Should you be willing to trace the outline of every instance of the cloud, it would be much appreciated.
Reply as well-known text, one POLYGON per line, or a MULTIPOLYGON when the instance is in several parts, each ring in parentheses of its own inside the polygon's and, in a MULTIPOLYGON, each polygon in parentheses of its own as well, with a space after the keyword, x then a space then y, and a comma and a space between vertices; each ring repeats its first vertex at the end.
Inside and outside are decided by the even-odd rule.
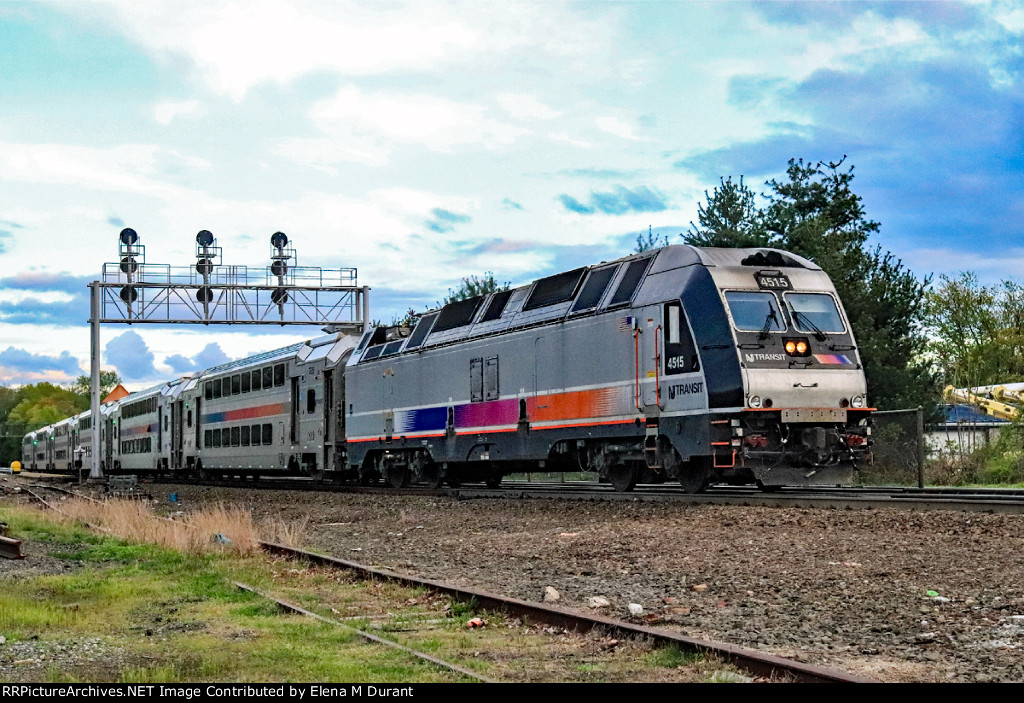
POLYGON ((416 145, 434 151, 447 153, 460 146, 480 146, 486 149, 495 149, 510 145, 521 136, 529 134, 529 130, 491 117, 484 105, 454 101, 431 94, 379 90, 374 92, 365 91, 354 85, 345 85, 331 98, 316 103, 310 111, 310 119, 323 136, 287 138, 280 143, 277 153, 298 162, 320 168, 328 167, 342 161, 350 161, 371 166, 379 166, 388 163, 392 150, 398 145, 416 145))
POLYGON ((160 376, 154 365, 154 354, 140 335, 130 330, 110 340, 104 348, 103 365, 114 365, 125 380, 146 380, 160 376))
POLYGON ((69 377, 74 377, 83 373, 78 360, 66 351, 62 351, 59 356, 48 356, 40 354, 33 354, 23 349, 10 346, 5 350, 0 352, 0 367, 22 372, 44 373, 50 371, 57 371, 69 377))
POLYGON ((432 231, 439 233, 451 232, 456 224, 467 223, 471 221, 471 217, 461 214, 456 213, 440 208, 435 208, 431 213, 433 217, 425 223, 426 227, 432 231))
MULTIPOLYGON (((881 222, 886 246, 899 254, 915 249, 917 241, 954 241, 966 251, 987 248, 994 238, 1018 237, 1021 218, 1024 213, 1024 186, 1018 176, 1024 168, 1024 155, 1020 148, 1020 125, 1024 123, 1024 96, 1019 89, 1009 89, 994 77, 990 65, 981 59, 939 56, 925 60, 911 59, 882 62, 855 70, 818 70, 799 82, 763 83, 761 101, 786 104, 803 114, 803 123, 775 123, 771 136, 693 155, 676 163, 677 167, 701 174, 709 184, 727 175, 769 178, 783 176, 789 158, 832 161, 848 155, 847 165, 856 166, 854 190, 863 197, 868 216, 881 222)), ((1017 57, 1015 64, 1007 60, 1006 69, 1017 75, 1024 73, 1024 59, 1017 57)), ((927 272, 906 255, 907 264, 920 272, 927 272)), ((749 81, 740 90, 751 91, 749 81)))
POLYGON ((549 120, 558 117, 561 113, 539 102, 535 96, 524 94, 503 93, 496 96, 497 101, 512 116, 521 119, 530 119, 549 120))
POLYGON ((439 71, 457 73, 455 68, 484 65, 509 55, 523 56, 542 67, 557 59, 574 71, 623 70, 612 48, 619 25, 618 11, 581 11, 571 3, 519 3, 515 12, 501 12, 484 3, 410 3, 322 2, 315 0, 225 0, 212 4, 137 3, 132 0, 112 0, 103 4, 73 3, 65 10, 108 23, 153 56, 159 64, 172 64, 200 79, 214 92, 240 102, 254 87, 267 83, 285 85, 312 73, 347 77, 374 77, 392 74, 421 75, 439 71))
POLYGON ((164 364, 170 367, 174 373, 181 375, 195 371, 207 369, 231 361, 231 357, 225 353, 217 342, 211 342, 194 356, 190 358, 179 353, 165 358, 164 364))
POLYGON ((194 115, 199 111, 199 100, 176 101, 178 102, 169 101, 158 103, 153 107, 154 119, 161 124, 166 125, 178 117, 194 115))
POLYGON ((611 116, 600 117, 595 119, 595 123, 599 129, 603 131, 626 140, 638 141, 642 138, 636 134, 636 128, 632 125, 619 117, 611 116))
POLYGON ((521 211, 524 210, 523 206, 519 203, 507 198, 502 199, 502 206, 507 209, 512 209, 521 211))
POLYGON ((10 277, 0 278, 0 321, 7 323, 37 325, 53 324, 64 327, 81 325, 89 319, 89 293, 87 285, 94 277, 84 276, 74 276, 64 273, 52 273, 44 271, 26 271, 10 277))
POLYGON ((631 189, 619 185, 613 191, 605 192, 591 192, 589 206, 564 193, 557 198, 567 210, 581 214, 593 214, 598 211, 605 214, 620 215, 632 212, 660 212, 669 208, 662 196, 646 186, 641 186, 631 189))

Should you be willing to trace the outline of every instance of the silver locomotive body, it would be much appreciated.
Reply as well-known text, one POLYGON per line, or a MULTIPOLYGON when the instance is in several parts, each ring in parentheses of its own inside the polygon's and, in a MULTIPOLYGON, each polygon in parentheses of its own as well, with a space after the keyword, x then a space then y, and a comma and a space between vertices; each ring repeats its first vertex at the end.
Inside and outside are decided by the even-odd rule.
POLYGON ((416 478, 431 483, 469 479, 496 483, 505 473, 534 469, 595 471, 622 491, 641 481, 678 480, 687 490, 698 491, 714 481, 751 482, 766 486, 848 482, 870 443, 864 376, 848 324, 828 277, 810 261, 776 250, 726 250, 673 246, 553 276, 514 290, 453 303, 423 317, 409 336, 390 339, 383 328, 367 332, 349 361, 346 374, 349 467, 367 481, 382 475, 395 486, 416 478))

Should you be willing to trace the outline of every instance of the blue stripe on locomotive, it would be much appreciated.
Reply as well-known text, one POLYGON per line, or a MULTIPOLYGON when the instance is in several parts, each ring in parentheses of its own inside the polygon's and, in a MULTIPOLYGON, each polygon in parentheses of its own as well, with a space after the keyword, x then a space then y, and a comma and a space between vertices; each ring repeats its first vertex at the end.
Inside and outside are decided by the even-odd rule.
POLYGON ((447 407, 439 407, 421 408, 398 412, 395 417, 395 433, 406 433, 435 431, 442 432, 446 429, 447 421, 447 407))

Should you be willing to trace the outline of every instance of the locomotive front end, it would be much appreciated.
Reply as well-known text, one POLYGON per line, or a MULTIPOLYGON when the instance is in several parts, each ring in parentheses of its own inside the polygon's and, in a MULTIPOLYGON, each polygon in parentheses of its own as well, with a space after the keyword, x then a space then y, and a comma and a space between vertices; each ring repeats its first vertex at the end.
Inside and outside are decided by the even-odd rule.
POLYGON ((829 277, 811 262, 788 254, 771 251, 745 257, 740 266, 717 270, 716 277, 736 343, 743 387, 741 411, 728 417, 728 433, 722 422, 715 446, 716 464, 750 476, 765 488, 787 485, 834 485, 850 483, 858 466, 867 459, 870 445, 870 418, 863 367, 848 320, 829 277), (728 463, 719 455, 728 453, 728 463))

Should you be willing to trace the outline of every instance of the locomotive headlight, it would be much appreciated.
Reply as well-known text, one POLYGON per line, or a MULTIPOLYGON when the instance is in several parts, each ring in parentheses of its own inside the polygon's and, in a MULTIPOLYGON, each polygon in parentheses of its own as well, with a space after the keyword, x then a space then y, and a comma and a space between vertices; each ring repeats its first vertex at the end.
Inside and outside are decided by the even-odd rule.
POLYGON ((852 399, 851 403, 854 408, 862 408, 864 405, 864 396, 858 395, 852 399))
POLYGON ((785 345, 785 349, 788 354, 794 354, 797 349, 797 344, 792 341, 787 341, 785 345))
POLYGON ((808 346, 806 342, 802 340, 796 343, 796 349, 797 353, 801 354, 805 354, 807 352, 808 346))
POLYGON ((761 400, 760 396, 755 395, 750 397, 748 402, 749 402, 750 407, 755 408, 759 408, 761 405, 761 400))

